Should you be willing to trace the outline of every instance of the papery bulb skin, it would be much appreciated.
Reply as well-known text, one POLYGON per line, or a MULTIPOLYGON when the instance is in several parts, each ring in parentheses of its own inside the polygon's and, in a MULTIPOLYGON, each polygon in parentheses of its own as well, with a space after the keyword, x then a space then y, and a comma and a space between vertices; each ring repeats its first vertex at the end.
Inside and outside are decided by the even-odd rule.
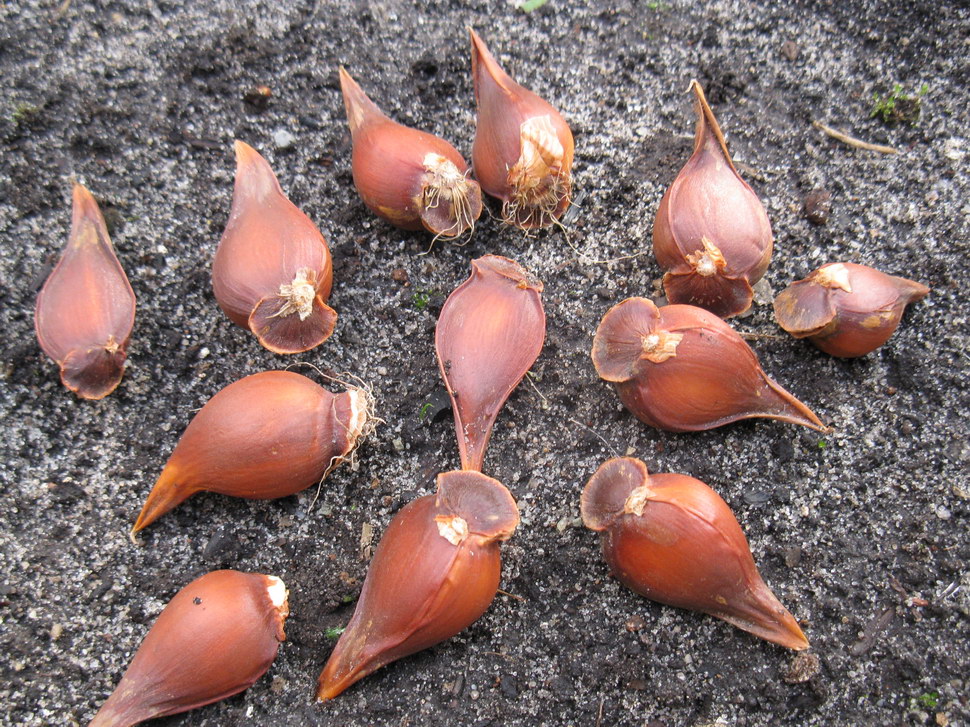
POLYGON ((190 422, 152 489, 132 530, 136 533, 198 491, 207 491, 250 499, 272 499, 294 494, 315 484, 350 455, 371 426, 371 397, 364 389, 353 388, 336 395, 303 376, 289 371, 268 371, 246 377, 227 386, 210 399, 190 422))
POLYGON ((354 683, 388 663, 430 647, 459 633, 479 618, 491 604, 500 582, 500 541, 510 538, 519 521, 518 510, 510 493, 500 482, 476 472, 455 471, 439 474, 437 494, 419 498, 395 514, 378 547, 369 568, 355 612, 320 675, 317 696, 320 701, 334 698, 354 683))
POLYGON ((829 431, 813 412, 764 373, 753 351, 731 327, 715 315, 695 306, 669 305, 658 309, 649 299, 630 298, 611 308, 604 317, 595 334, 592 352, 593 363, 600 377, 615 384, 622 402, 635 415, 650 426, 676 432, 707 430, 743 419, 765 417, 802 425, 820 431, 829 431))
POLYGON ((75 184, 73 190, 72 228, 59 262, 49 276, 38 296, 35 309, 35 330, 40 347, 59 365, 62 384, 82 398, 98 400, 113 392, 122 379, 130 335, 134 324, 136 301, 127 277, 113 249, 102 214, 92 194, 80 184, 75 184))
POLYGON ((556 109, 540 97, 516 83, 499 65, 479 36, 471 29, 472 71, 478 110, 478 118, 472 156, 475 175, 485 192, 502 201, 502 216, 507 223, 526 230, 558 224, 559 219, 569 207, 572 184, 571 171, 574 149, 573 137, 568 125, 556 109))
POLYGON ((287 592, 282 580, 272 576, 228 570, 207 573, 183 588, 169 602, 147 634, 118 685, 88 727, 128 727, 149 719, 180 713, 227 698, 248 688, 268 670, 276 657, 280 642, 285 640, 284 625, 288 613, 287 592))
POLYGON ((698 117, 693 154, 663 196, 656 216, 653 233, 654 251, 660 266, 665 272, 663 283, 666 296, 671 303, 696 305, 724 318, 744 313, 752 304, 754 283, 761 279, 769 263, 773 247, 773 237, 767 214, 754 191, 740 176, 731 159, 718 124, 697 81, 691 81, 698 117))
POLYGON ((235 141, 237 168, 230 218, 215 255, 212 272, 213 289, 219 305, 234 323, 253 332, 263 346, 274 353, 289 354, 310 350, 326 340, 333 332, 338 314, 326 304, 332 285, 332 259, 324 238, 315 225, 284 194, 267 161, 246 143, 235 141))
POLYGON ((460 455, 463 469, 481 471, 484 456, 494 423, 505 402, 539 355, 545 338, 545 316, 541 299, 543 285, 516 262, 503 257, 488 255, 473 261, 471 277, 452 292, 442 308, 436 328, 435 342, 440 371, 451 398, 460 455))
POLYGON ((796 338, 807 338, 821 350, 833 356, 849 358, 863 356, 882 346, 897 329, 906 306, 925 297, 931 290, 926 286, 911 280, 886 274, 869 267, 852 263, 833 263, 822 266, 803 280, 795 282, 779 294, 774 301, 775 317, 781 327, 796 338))
POLYGON ((480 186, 469 178, 467 164, 455 148, 446 141, 429 133, 407 127, 391 120, 371 101, 346 71, 340 68, 340 79, 347 116, 353 139, 353 155, 352 168, 355 185, 361 198, 369 209, 395 226, 410 230, 424 229, 443 237, 455 237, 473 229, 482 209, 480 186))
POLYGON ((748 543, 732 511, 720 496, 700 480, 681 474, 649 474, 642 460, 627 457, 610 459, 599 468, 583 490, 581 508, 584 525, 600 533, 604 557, 614 575, 629 588, 646 597, 671 606, 705 612, 762 638, 794 650, 804 650, 810 645, 796 621, 764 583, 756 567, 748 543))

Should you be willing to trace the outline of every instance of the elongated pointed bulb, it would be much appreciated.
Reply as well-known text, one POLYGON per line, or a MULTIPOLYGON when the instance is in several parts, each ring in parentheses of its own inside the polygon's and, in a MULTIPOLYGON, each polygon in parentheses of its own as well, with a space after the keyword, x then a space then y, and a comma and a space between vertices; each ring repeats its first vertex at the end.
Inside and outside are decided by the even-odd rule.
POLYGON ((134 322, 136 301, 127 277, 113 249, 102 214, 91 193, 80 184, 75 184, 73 191, 73 216, 70 236, 59 261, 38 295, 35 311, 35 330, 40 347, 60 366, 62 384, 82 398, 99 400, 111 393, 119 384, 123 375, 127 347, 134 322))
POLYGON ((677 474, 649 474, 642 460, 627 457, 608 460, 595 473, 584 488, 581 504, 584 525, 600 533, 604 557, 614 575, 628 587, 646 597, 668 605, 708 613, 764 639, 800 651, 810 646, 796 621, 765 584, 757 570, 744 534, 728 505, 706 484, 689 476, 677 474))
POLYGON ((266 160, 247 144, 235 141, 237 168, 231 213, 213 262, 212 277, 213 289, 219 305, 234 323, 253 332, 263 346, 274 353, 289 354, 310 350, 326 340, 333 332, 337 315, 326 303, 332 287, 332 259, 324 238, 314 224, 284 195, 276 177, 266 160))

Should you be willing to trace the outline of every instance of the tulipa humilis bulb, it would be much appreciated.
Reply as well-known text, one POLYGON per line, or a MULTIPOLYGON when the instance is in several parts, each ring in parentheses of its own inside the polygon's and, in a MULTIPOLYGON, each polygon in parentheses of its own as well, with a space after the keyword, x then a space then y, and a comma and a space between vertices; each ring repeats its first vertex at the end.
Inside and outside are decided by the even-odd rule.
POLYGON ((437 494, 419 498, 395 514, 373 557, 353 617, 339 640, 319 678, 318 700, 331 700, 353 684, 388 663, 430 647, 453 636, 469 626, 486 611, 494 597, 500 581, 500 542, 509 538, 519 522, 518 510, 510 493, 501 483, 477 472, 456 471, 439 474, 437 494))
POLYGON ((435 342, 440 371, 451 397, 462 468, 481 471, 485 452, 495 420, 509 396, 538 357, 545 338, 545 317, 541 301, 542 283, 528 273, 516 262, 499 256, 487 255, 472 262, 471 277, 453 291, 443 306, 436 328, 435 342))
POLYGON ((468 178, 466 162, 453 146, 437 136, 401 125, 387 117, 365 94, 344 68, 340 68, 340 81, 353 143, 352 171, 355 185, 363 201, 371 211, 396 226, 411 230, 425 229, 440 236, 455 237, 472 229, 481 212, 481 192, 478 183, 468 178))
POLYGON ((580 506, 585 526, 600 533, 603 553, 613 575, 629 588, 646 597, 671 606, 705 612, 762 638, 795 650, 807 649, 809 643, 795 620, 764 583, 756 567, 744 534, 727 503, 708 486, 695 478, 678 474, 649 474, 643 462, 633 458, 613 458, 601 465, 584 489, 580 506))
POLYGON ((621 400, 627 408, 648 425, 674 432, 706 430, 746 418, 765 417, 802 425, 820 431, 828 430, 813 412, 765 374, 752 350, 731 327, 715 315, 694 306, 670 305, 658 309, 650 300, 631 297, 611 308, 603 318, 595 334, 592 352, 593 363, 600 377, 615 384, 621 400))
POLYGON ((279 643, 285 640, 284 625, 288 612, 287 591, 282 581, 272 576, 221 569, 202 576, 179 591, 163 610, 143 641, 117 687, 88 727, 129 727, 145 720, 180 713, 227 698, 247 689, 269 669, 277 655, 279 643))
POLYGON ((795 282, 779 294, 774 301, 775 316, 780 326, 796 338, 807 338, 822 351, 837 357, 857 357, 866 355, 884 344, 896 330, 906 306, 925 297, 931 289, 915 281, 889 275, 869 267, 851 263, 835 263, 822 266, 803 280, 795 282))
POLYGON ((519 85, 502 69, 478 35, 470 29, 472 49, 472 71, 478 110, 478 118, 473 151, 473 164, 476 178, 488 194, 502 201, 502 216, 507 223, 525 229, 540 228, 555 224, 570 206, 571 170, 574 148, 573 136, 566 122, 555 108, 535 94, 519 85))
POLYGON ((214 292, 219 305, 234 323, 253 332, 264 347, 277 354, 299 353, 316 347, 332 334, 338 314, 326 304, 332 285, 332 259, 324 238, 314 224, 283 193, 276 177, 266 160, 247 144, 235 141, 237 166, 231 214, 213 261, 212 280, 214 292))
POLYGON ((101 399, 114 391, 123 376, 127 346, 134 322, 136 301, 127 277, 114 251, 99 207, 90 192, 80 184, 74 184, 72 226, 68 241, 57 264, 38 295, 35 311, 35 330, 40 347, 59 365, 62 384, 84 399, 101 399))
POLYGON ((659 264, 666 272, 663 279, 664 290, 670 302, 699 306, 724 318, 744 313, 750 306, 753 298, 752 285, 761 279, 770 261, 773 241, 769 220, 756 194, 740 176, 731 159, 718 124, 697 81, 691 81, 698 117, 693 154, 662 198, 653 229, 654 250, 659 264))
POLYGON ((246 377, 227 386, 210 399, 189 423, 148 497, 132 530, 137 532, 197 492, 206 491, 251 499, 272 499, 294 494, 317 483, 352 453, 371 422, 370 393, 354 387, 335 395, 302 375, 285 371, 268 371, 246 377))

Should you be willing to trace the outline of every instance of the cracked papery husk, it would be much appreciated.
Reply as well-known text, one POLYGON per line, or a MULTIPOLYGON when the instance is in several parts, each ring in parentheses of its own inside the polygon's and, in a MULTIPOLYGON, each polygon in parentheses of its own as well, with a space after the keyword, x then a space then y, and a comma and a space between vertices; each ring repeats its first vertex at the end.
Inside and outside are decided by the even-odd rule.
POLYGON ((113 249, 103 217, 96 201, 89 191, 79 183, 73 187, 72 225, 69 237, 58 262, 38 294, 35 309, 35 331, 40 346, 59 366, 62 383, 81 398, 96 400, 105 397, 119 385, 123 375, 129 339, 134 324, 136 300, 128 279, 113 249))
POLYGON ((348 122, 352 136, 352 170, 355 186, 362 200, 371 211, 396 226, 410 230, 424 229, 450 239, 473 229, 482 209, 480 186, 468 174, 468 166, 459 152, 448 142, 432 134, 402 125, 388 118, 362 90, 345 69, 341 68, 339 74, 348 122))
POLYGON ((229 219, 213 261, 212 284, 218 304, 234 323, 253 332, 263 346, 274 353, 289 354, 310 350, 326 340, 333 332, 338 314, 326 304, 332 285, 332 259, 324 238, 315 225, 284 195, 276 177, 266 160, 247 144, 235 141, 237 164, 232 206, 229 219))
POLYGON ((646 298, 630 298, 616 305, 606 313, 595 334, 591 356, 599 377, 615 385, 622 402, 635 415, 650 426, 674 432, 707 430, 743 419, 765 417, 802 425, 820 431, 829 431, 811 410, 765 374, 750 346, 726 323, 715 315, 695 306, 670 305, 659 308, 646 298))
POLYGON ((480 37, 470 28, 472 52, 472 71, 478 114, 472 160, 476 177, 486 193, 502 201, 502 217, 507 223, 527 230, 555 225, 569 207, 572 187, 571 171, 574 147, 573 137, 568 125, 556 109, 534 93, 518 84, 501 68, 480 37))
POLYGON ((118 685, 88 727, 129 727, 142 721, 183 712, 230 697, 250 687, 270 668, 285 637, 284 627, 288 612, 287 591, 282 581, 274 576, 228 570, 220 570, 206 574, 181 589, 165 607, 147 634, 118 685))
POLYGON ((707 613, 762 638, 795 650, 803 650, 810 646, 796 620, 766 586, 755 565, 748 543, 731 509, 718 494, 700 480, 681 474, 649 474, 644 463, 632 457, 610 459, 600 466, 588 482, 581 497, 581 511, 585 526, 600 533, 603 555, 615 577, 637 593, 664 604, 707 613))
POLYGON ((821 267, 802 280, 792 284, 778 295, 774 302, 775 317, 780 326, 795 338, 808 338, 816 347, 833 356, 844 357, 864 356, 885 344, 897 328, 907 305, 922 299, 931 291, 928 287, 912 280, 886 274, 867 266, 851 263, 831 263, 821 267))
POLYGON ((487 610, 497 591, 501 572, 500 543, 511 536, 519 521, 518 509, 509 491, 496 480, 474 471, 455 471, 438 474, 436 494, 421 497, 401 509, 390 522, 371 561, 354 614, 320 674, 317 695, 320 700, 333 699, 356 682, 389 663, 447 640, 472 624, 487 610))
POLYGON ((771 226, 764 208, 753 190, 740 176, 731 159, 718 124, 697 81, 691 81, 691 88, 695 95, 695 105, 698 116, 693 154, 663 196, 655 220, 653 232, 654 253, 665 274, 663 280, 664 290, 669 302, 699 306, 724 318, 744 313, 750 307, 754 295, 752 287, 763 275, 770 261, 773 245, 771 226))
POLYGON ((336 466, 347 459, 372 427, 371 396, 364 388, 350 388, 342 393, 334 394, 306 377, 289 371, 267 371, 248 376, 223 388, 197 412, 182 435, 147 498, 131 532, 138 532, 197 492, 206 491, 250 499, 272 499, 291 495, 318 483, 336 466))

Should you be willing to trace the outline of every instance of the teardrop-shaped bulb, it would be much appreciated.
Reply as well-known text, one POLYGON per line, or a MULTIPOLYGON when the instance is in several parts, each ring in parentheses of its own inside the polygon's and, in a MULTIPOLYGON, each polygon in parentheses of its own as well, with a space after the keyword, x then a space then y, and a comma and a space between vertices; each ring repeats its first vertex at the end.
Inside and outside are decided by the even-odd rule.
POLYGON ((335 395, 304 376, 289 371, 268 371, 248 376, 231 384, 214 395, 191 420, 150 493, 132 530, 138 532, 195 493, 205 491, 250 499, 270 499, 291 495, 317 483, 350 455, 369 428, 371 413, 370 395, 363 389, 353 388, 335 395))
POLYGON ((40 347, 60 366, 62 384, 82 398, 98 400, 110 394, 119 384, 123 375, 127 347, 134 322, 136 301, 127 277, 113 249, 102 214, 91 193, 79 183, 73 187, 73 215, 71 232, 60 259, 38 295, 35 311, 35 330, 40 347))
POLYGON ((331 700, 350 686, 386 664, 444 641, 468 627, 485 612, 496 594, 500 576, 500 541, 510 538, 519 521, 518 510, 510 492, 500 482, 476 472, 458 471, 439 474, 437 494, 417 498, 394 516, 373 557, 353 616, 320 675, 317 697, 321 700, 331 700))
POLYGON ((653 229, 654 252, 661 267, 666 271, 663 282, 665 292, 671 303, 696 305, 725 318, 743 313, 750 307, 753 297, 752 285, 761 279, 769 263, 773 246, 773 238, 767 214, 754 191, 740 176, 731 159, 719 126, 697 81, 691 81, 698 117, 693 154, 662 198, 653 229))
POLYGON ((765 417, 802 425, 820 431, 829 431, 812 411, 764 373, 753 351, 731 327, 715 315, 694 306, 670 305, 658 309, 651 301, 643 298, 630 298, 613 307, 603 318, 594 337, 592 360, 600 377, 615 384, 620 398, 627 408, 648 425, 674 432, 706 430, 746 418, 765 417))
POLYGON ((326 303, 332 287, 332 259, 324 238, 314 224, 284 195, 276 177, 266 160, 247 144, 235 141, 237 166, 231 214, 213 262, 212 277, 213 289, 219 305, 234 323, 253 332, 263 346, 274 353, 289 354, 310 350, 326 340, 333 332, 337 315, 326 303))
POLYGON ((798 651, 810 645, 795 620, 764 583, 755 565, 748 543, 732 511, 719 495, 700 480, 681 474, 649 474, 643 461, 627 457, 608 460, 597 470, 584 489, 581 506, 584 523, 590 529, 600 532, 604 557, 614 575, 629 588, 646 597, 671 606, 705 612, 762 638, 798 651))
POLYGON ((277 655, 279 643, 285 640, 284 625, 288 613, 287 592, 282 580, 272 576, 222 569, 206 574, 181 589, 167 605, 147 634, 118 685, 88 727, 129 727, 145 720, 180 713, 227 698, 248 688, 268 670, 277 655))
POLYGON ((437 136, 393 122, 366 95, 345 69, 340 68, 340 81, 353 142, 352 168, 355 185, 363 201, 371 211, 396 226, 411 230, 424 229, 444 237, 455 237, 473 228, 482 210, 479 184, 468 178, 468 169, 464 159, 452 145, 437 136))
POLYGON ((820 349, 833 356, 846 357, 864 356, 886 343, 898 326, 906 306, 925 297, 931 291, 928 287, 911 280, 886 274, 867 266, 850 263, 834 263, 822 266, 803 280, 795 282, 777 296, 774 303, 775 316, 779 324, 795 338, 807 338, 820 349))
POLYGON ((545 339, 545 316, 541 301, 542 283, 528 273, 516 262, 499 256, 489 255, 472 261, 472 276, 452 292, 442 308, 436 328, 435 341, 440 370, 451 397, 462 468, 480 470, 493 425, 506 400, 538 357, 545 339))
POLYGON ((540 228, 555 224, 570 206, 571 170, 574 148, 573 137, 568 125, 557 110, 546 101, 517 83, 500 67, 480 37, 470 28, 472 51, 472 72, 478 109, 478 118, 472 156, 475 175, 485 192, 502 201, 502 217, 509 224, 525 229, 540 228))

